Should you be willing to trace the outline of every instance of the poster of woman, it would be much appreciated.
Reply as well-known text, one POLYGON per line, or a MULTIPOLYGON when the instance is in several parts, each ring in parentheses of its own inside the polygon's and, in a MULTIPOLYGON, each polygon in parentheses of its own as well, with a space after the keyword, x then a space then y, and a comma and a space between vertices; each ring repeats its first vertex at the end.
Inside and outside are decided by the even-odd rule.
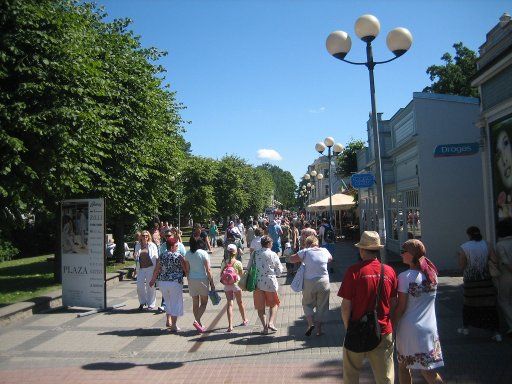
POLYGON ((493 194, 497 221, 499 221, 512 216, 512 125, 512 115, 498 122, 491 125, 492 143, 492 156, 493 178, 493 194))

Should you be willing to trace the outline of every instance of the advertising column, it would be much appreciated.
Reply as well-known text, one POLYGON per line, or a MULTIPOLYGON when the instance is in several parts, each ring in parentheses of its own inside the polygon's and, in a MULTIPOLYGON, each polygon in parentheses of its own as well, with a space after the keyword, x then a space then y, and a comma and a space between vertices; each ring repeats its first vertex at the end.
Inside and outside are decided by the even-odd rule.
POLYGON ((105 208, 103 199, 82 199, 80 200, 66 200, 62 202, 61 221, 62 283, 63 306, 74 306, 105 309, 106 305, 105 264, 105 208))

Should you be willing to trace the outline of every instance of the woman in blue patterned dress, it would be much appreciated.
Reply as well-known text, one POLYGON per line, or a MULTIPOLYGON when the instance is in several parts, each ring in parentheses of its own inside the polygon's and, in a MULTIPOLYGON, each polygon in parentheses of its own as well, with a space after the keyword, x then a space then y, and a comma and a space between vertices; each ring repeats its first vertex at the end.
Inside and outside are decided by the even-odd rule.
POLYGON ((411 268, 398 276, 398 303, 394 316, 393 323, 396 327, 396 341, 397 357, 399 364, 399 384, 412 383, 410 369, 419 369, 428 383, 442 383, 442 377, 434 370, 444 365, 437 327, 435 308, 435 301, 437 286, 437 270, 430 260, 425 257, 426 252, 425 247, 421 241, 414 239, 405 242, 402 247, 402 260, 411 268))
POLYGON ((162 293, 166 306, 166 326, 170 329, 171 333, 175 333, 180 330, 177 326, 177 318, 183 315, 183 278, 186 274, 187 268, 184 258, 178 250, 178 239, 170 237, 167 240, 167 250, 160 255, 149 286, 154 286, 156 280, 158 280, 158 285, 162 293))

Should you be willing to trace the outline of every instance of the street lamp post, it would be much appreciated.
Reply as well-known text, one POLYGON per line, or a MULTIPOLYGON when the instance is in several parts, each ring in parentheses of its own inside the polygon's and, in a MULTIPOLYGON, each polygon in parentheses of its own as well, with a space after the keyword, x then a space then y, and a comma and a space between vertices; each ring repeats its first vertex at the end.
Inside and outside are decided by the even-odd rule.
MULTIPOLYGON (((350 64, 359 65, 365 65, 369 72, 371 103, 374 153, 376 166, 375 177, 377 185, 378 214, 379 228, 380 236, 384 245, 386 244, 386 234, 384 200, 384 190, 380 149, 380 145, 375 94, 374 73, 374 67, 378 64, 382 64, 390 62, 396 59, 408 51, 412 44, 412 34, 405 28, 395 28, 388 33, 386 41, 388 47, 396 57, 385 61, 374 61, 373 56, 373 52, 371 43, 380 32, 380 22, 374 15, 363 15, 356 20, 355 27, 355 32, 358 37, 366 43, 366 62, 354 62, 344 59, 351 47, 351 38, 345 31, 334 31, 327 37, 326 46, 329 53, 336 58, 350 64)), ((385 255, 385 247, 382 254, 385 255)))
POLYGON ((335 144, 334 138, 330 137, 325 138, 323 143, 319 141, 315 146, 316 151, 322 154, 327 146, 328 150, 328 166, 329 178, 328 182, 329 190, 329 223, 334 229, 333 220, 332 197, 332 179, 331 162, 332 156, 336 156, 343 151, 343 146, 338 143, 335 144))

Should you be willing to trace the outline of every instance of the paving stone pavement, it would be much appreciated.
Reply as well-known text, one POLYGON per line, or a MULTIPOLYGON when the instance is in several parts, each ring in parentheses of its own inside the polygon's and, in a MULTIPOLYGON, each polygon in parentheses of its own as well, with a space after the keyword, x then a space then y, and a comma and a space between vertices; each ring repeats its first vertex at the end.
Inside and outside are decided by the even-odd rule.
MULTIPOLYGON (((139 312, 135 281, 124 281, 108 290, 109 305, 123 303, 127 304, 113 311, 77 318, 78 310, 57 310, 25 319, 0 329, 0 383, 136 383, 149 381, 153 383, 228 383, 250 381, 257 383, 342 383, 342 343, 344 332, 340 317, 340 300, 337 295, 343 273, 357 258, 357 251, 350 243, 336 243, 334 272, 331 276, 331 301, 323 336, 304 337, 306 325, 301 306, 301 296, 290 289, 287 275, 280 278, 280 305, 276 323, 278 331, 271 335, 260 335, 261 325, 253 306, 251 293, 244 292, 243 297, 249 319, 249 326, 237 326, 232 333, 226 333, 225 297, 217 307, 209 304, 202 320, 209 330, 200 336, 193 326, 191 297, 185 292, 185 315, 177 321, 181 331, 175 336, 165 329, 165 315, 151 312, 139 312)), ((457 334, 456 330, 461 322, 461 277, 441 277, 437 305, 437 315, 445 365, 440 372, 448 383, 512 383, 512 339, 497 343, 490 340, 490 335, 476 330, 466 337, 457 334)), ((217 279, 216 289, 223 287, 218 281, 221 251, 217 248, 212 256, 213 272, 217 279)), ((370 367, 366 364, 361 376, 361 383, 374 383, 370 367)), ((242 323, 236 304, 234 310, 235 323, 242 323)), ((424 382, 417 372, 414 376, 414 382, 424 382)), ((244 265, 249 257, 244 254, 244 265)))

